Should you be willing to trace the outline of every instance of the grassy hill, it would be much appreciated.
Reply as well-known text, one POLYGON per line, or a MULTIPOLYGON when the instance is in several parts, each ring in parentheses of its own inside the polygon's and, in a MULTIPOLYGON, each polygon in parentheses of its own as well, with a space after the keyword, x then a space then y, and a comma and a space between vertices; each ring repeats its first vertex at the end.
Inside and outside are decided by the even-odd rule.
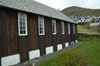
POLYGON ((69 7, 62 10, 61 12, 62 12, 66 15, 70 16, 77 15, 81 15, 85 16, 92 15, 100 15, 100 9, 91 9, 83 8, 75 6, 71 7, 69 7))
POLYGON ((83 25, 79 25, 77 26, 78 28, 78 33, 81 33, 94 35, 95 34, 100 35, 100 27, 99 26, 95 26, 83 25))

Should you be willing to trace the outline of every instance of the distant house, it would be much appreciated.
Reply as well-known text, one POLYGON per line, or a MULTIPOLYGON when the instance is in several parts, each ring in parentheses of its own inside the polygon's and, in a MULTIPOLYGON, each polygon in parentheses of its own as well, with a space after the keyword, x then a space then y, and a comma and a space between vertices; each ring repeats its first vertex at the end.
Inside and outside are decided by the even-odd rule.
POLYGON ((38 57, 49 54, 62 49, 73 43, 77 42, 77 24, 69 18, 59 11, 47 6, 37 2, 33 0, 0 0, 0 66, 8 66, 21 62, 38 57))
POLYGON ((91 24, 90 22, 90 26, 100 26, 100 16, 92 16, 93 20, 91 24))
POLYGON ((92 18, 94 19, 94 23, 99 23, 100 21, 100 16, 93 16, 92 18))
POLYGON ((92 17, 88 16, 85 16, 78 15, 74 16, 69 17, 77 23, 88 23, 92 21, 92 17))

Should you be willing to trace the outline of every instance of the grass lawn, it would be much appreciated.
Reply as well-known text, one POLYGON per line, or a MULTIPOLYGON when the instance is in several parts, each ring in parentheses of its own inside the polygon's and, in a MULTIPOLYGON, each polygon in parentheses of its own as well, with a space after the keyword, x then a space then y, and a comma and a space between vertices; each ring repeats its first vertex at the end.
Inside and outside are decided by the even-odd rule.
POLYGON ((78 25, 78 33, 91 34, 96 34, 100 35, 100 27, 95 26, 91 26, 91 27, 88 25, 78 25))
MULTIPOLYGON (((69 55, 69 52, 81 52, 87 55, 88 60, 86 61, 91 65, 96 66, 100 66, 100 38, 80 38, 78 39, 84 41, 84 44, 83 44, 76 48, 70 51, 66 50, 67 51, 62 52, 53 58, 44 62, 40 63, 40 66, 67 66, 66 61, 67 60, 69 59, 66 59, 66 55, 69 55)), ((73 53, 73 55, 74 55, 74 54, 73 53)), ((73 66, 74 66, 74 65, 73 64, 73 66)))
POLYGON ((81 40, 85 41, 83 45, 80 46, 75 49, 71 50, 74 51, 80 51, 86 54, 87 55, 89 64, 91 64, 95 66, 100 66, 100 38, 78 38, 81 40))

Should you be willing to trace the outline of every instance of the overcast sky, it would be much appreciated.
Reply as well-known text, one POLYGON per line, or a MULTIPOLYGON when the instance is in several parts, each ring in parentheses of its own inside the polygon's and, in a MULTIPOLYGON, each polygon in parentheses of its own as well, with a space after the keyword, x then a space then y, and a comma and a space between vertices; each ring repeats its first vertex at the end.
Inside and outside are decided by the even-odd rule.
POLYGON ((57 9, 59 8, 61 10, 68 7, 72 6, 76 6, 88 8, 95 9, 100 9, 100 0, 34 0, 44 4, 54 8, 57 9))

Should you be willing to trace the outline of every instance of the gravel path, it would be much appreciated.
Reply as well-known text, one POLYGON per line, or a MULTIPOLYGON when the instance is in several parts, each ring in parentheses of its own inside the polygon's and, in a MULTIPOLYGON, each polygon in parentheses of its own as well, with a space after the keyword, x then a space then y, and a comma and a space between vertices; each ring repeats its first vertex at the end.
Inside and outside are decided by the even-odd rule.
POLYGON ((57 51, 51 54, 42 56, 33 60, 34 61, 35 60, 39 60, 37 61, 42 62, 46 60, 50 59, 55 56, 57 56, 55 55, 67 49, 70 50, 71 50, 77 47, 82 44, 84 43, 80 41, 79 42, 69 46, 70 47, 67 47, 59 51, 57 51))
MULTIPOLYGON (((78 42, 72 45, 70 45, 70 46, 59 51, 57 51, 48 55, 45 55, 38 58, 33 59, 32 62, 37 64, 38 63, 39 63, 52 58, 52 57, 57 56, 55 55, 61 52, 67 50, 65 49, 71 50, 77 47, 82 44, 84 43, 80 41, 78 41, 78 42)), ((29 62, 26 62, 19 64, 13 66, 28 66, 26 64, 29 62)), ((31 65, 34 66, 39 66, 37 65, 31 65)))

